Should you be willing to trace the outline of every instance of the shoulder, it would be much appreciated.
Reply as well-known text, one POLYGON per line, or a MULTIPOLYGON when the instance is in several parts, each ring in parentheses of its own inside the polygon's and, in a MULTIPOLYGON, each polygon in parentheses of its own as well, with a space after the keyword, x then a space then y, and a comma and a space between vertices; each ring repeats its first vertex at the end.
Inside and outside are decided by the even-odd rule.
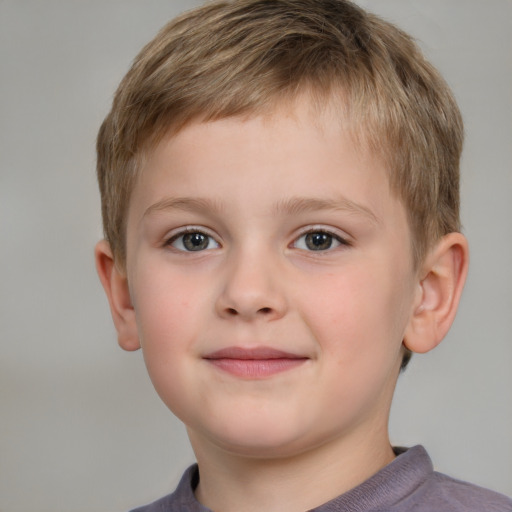
POLYGON ((512 512, 512 500, 501 494, 448 476, 437 472, 432 472, 418 489, 400 504, 399 510, 413 510, 417 512, 431 512, 435 511, 450 512, 512 512))
POLYGON ((410 449, 397 448, 394 452, 398 455, 395 460, 361 486, 360 490, 370 491, 375 498, 371 506, 364 510, 376 512, 512 512, 512 500, 501 494, 445 475, 434 470, 431 460, 423 446, 416 446, 410 449))
MULTIPOLYGON (((505 496, 496 492, 459 480, 452 478, 440 473, 434 472, 432 476, 432 489, 437 491, 440 503, 452 503, 460 506, 460 510, 469 511, 505 512, 512 512, 512 500, 505 496)), ((453 510, 459 510, 457 507, 453 510)))

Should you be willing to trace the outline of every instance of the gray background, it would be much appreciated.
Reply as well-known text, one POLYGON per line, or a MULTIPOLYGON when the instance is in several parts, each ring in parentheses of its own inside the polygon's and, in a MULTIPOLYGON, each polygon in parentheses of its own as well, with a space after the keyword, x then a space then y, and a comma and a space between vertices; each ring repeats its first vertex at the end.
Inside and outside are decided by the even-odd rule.
MULTIPOLYGON (((122 511, 167 493, 193 458, 183 428, 161 404, 147 378, 140 353, 123 353, 117 346, 105 298, 96 277, 93 262, 93 245, 101 235, 98 197, 94 173, 94 137, 117 85, 139 48, 175 13, 198 4, 194 1, 134 0, 0 0, 0 512, 69 512, 122 511)), ((408 371, 400 380, 392 413, 391 434, 394 444, 425 444, 439 470, 512 495, 512 151, 512 2, 508 0, 360 0, 362 4, 412 32, 452 86, 465 116, 467 139, 463 162, 463 221, 472 251, 471 271, 460 310, 452 331, 440 347, 430 354, 415 357, 408 371)))

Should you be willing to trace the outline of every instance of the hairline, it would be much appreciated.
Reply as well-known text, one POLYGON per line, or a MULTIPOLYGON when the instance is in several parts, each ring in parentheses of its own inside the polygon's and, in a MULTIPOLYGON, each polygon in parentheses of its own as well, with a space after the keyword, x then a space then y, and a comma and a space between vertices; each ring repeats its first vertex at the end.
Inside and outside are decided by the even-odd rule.
POLYGON ((322 113, 330 111, 330 115, 335 115, 341 127, 345 129, 355 146, 357 151, 371 153, 371 157, 380 161, 383 165, 391 193, 404 207, 408 226, 411 236, 411 251, 414 270, 419 268, 428 250, 438 240, 431 240, 426 249, 418 253, 417 246, 417 234, 414 229, 412 215, 398 186, 393 186, 392 173, 389 162, 387 141, 377 142, 369 137, 367 133, 368 129, 363 121, 357 121, 358 111, 354 112, 341 86, 334 93, 334 87, 330 87, 328 92, 309 84, 301 90, 296 90, 293 95, 287 95, 287 91, 280 91, 276 94, 264 105, 256 105, 234 114, 227 114, 220 110, 214 115, 208 117, 203 114, 195 114, 175 122, 170 122, 156 130, 142 141, 140 149, 132 157, 130 163, 133 167, 133 175, 130 189, 126 198, 122 217, 121 248, 114 256, 119 267, 125 269, 127 261, 127 227, 128 215, 133 192, 153 151, 165 140, 176 136, 192 125, 207 123, 229 119, 247 120, 261 117, 269 119, 281 113, 293 114, 294 109, 299 101, 304 97, 320 120, 322 113))

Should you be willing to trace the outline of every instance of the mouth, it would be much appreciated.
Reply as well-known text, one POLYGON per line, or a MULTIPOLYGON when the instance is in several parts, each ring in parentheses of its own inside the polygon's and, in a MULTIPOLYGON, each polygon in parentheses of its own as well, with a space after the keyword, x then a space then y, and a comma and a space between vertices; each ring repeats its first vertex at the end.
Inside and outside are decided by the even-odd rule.
POLYGON ((305 363, 309 358, 305 356, 286 352, 266 347, 260 347, 251 349, 247 349, 238 347, 230 347, 206 355, 204 358, 208 363, 220 370, 235 376, 247 379, 260 379, 291 370, 305 363))

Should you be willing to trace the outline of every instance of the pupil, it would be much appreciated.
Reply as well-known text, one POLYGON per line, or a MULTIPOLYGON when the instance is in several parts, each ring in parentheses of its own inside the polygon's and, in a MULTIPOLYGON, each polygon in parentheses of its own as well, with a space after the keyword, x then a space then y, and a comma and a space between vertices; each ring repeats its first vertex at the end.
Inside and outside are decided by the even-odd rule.
POLYGON ((307 247, 312 250, 325 250, 330 248, 332 244, 332 236, 328 234, 324 233, 311 233, 306 235, 306 239, 305 239, 307 247))
POLYGON ((184 235, 183 242, 186 249, 192 251, 196 251, 204 249, 208 246, 208 237, 201 233, 191 233, 184 235))

